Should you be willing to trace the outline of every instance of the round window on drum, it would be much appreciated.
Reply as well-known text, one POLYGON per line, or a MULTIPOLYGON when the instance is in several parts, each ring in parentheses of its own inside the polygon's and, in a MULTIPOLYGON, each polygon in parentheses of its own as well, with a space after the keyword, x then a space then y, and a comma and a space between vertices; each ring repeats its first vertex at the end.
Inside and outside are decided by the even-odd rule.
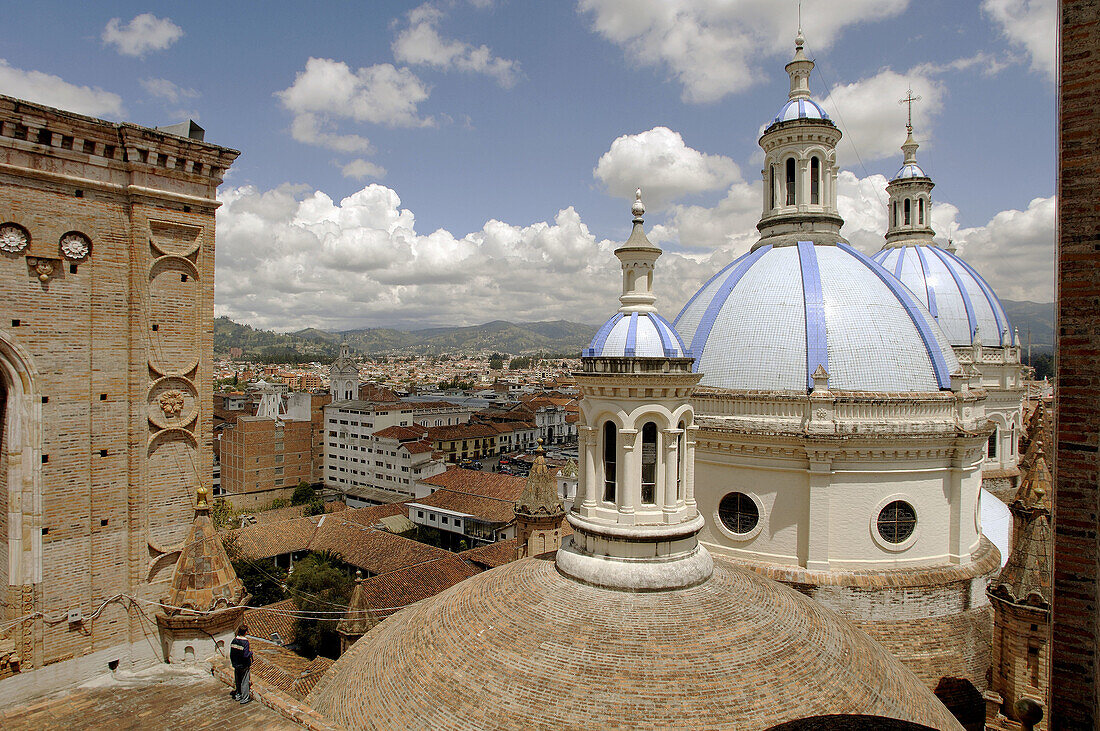
POLYGON ((754 500, 745 493, 733 492, 724 496, 719 504, 718 515, 723 525, 732 532, 738 534, 745 534, 750 532, 757 526, 760 516, 759 509, 754 500))
POLYGON ((898 500, 888 504, 880 511, 877 522, 877 527, 879 534, 884 541, 894 544, 904 543, 914 532, 916 525, 916 516, 914 508, 907 502, 898 500))

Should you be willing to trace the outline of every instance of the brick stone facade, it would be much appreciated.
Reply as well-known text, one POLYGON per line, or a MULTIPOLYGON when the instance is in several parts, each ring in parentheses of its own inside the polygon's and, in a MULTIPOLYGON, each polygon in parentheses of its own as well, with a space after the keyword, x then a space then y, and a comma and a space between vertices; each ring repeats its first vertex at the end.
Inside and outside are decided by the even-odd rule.
POLYGON ((256 416, 244 416, 222 431, 220 454, 223 496, 237 509, 258 507, 277 499, 289 499, 299 482, 313 482, 313 440, 316 425, 312 421, 286 420, 256 416))
POLYGON ((1058 211, 1059 227, 1058 253, 1056 436, 1055 460, 1053 637, 1051 687, 1052 729, 1094 728, 1100 720, 1100 621, 1100 533, 1097 528, 1100 493, 1100 269, 1100 214, 1096 204, 1100 175, 1100 106, 1095 102, 1100 91, 1100 5, 1094 0, 1062 0, 1060 7, 1060 47, 1058 211))
POLYGON ((9 699, 103 670, 114 660, 124 668, 150 652, 141 613, 109 598, 122 594, 150 600, 162 599, 189 525, 196 486, 211 483, 212 327, 216 189, 237 151, 129 124, 115 124, 0 96, 0 283, 4 304, 0 327, 0 411, 3 415, 0 480, 0 625, 19 619, 0 636, 0 648, 7 647, 0 685, 9 699))

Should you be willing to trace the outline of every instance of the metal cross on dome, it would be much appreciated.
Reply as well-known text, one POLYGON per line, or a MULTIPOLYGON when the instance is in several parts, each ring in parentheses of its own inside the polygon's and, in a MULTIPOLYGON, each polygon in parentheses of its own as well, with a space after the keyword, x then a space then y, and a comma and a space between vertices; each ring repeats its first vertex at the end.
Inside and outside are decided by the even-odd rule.
POLYGON ((912 106, 913 102, 918 102, 922 100, 922 97, 918 95, 914 96, 911 87, 907 91, 907 96, 899 101, 899 104, 908 104, 908 115, 907 130, 911 133, 913 128, 912 125, 912 106))

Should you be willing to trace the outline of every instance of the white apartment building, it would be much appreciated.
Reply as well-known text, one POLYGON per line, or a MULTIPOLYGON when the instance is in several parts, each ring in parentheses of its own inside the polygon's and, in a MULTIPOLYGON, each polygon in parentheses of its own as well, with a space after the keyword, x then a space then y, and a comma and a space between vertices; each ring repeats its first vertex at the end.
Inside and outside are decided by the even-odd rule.
POLYGON ((469 421, 470 410, 442 402, 420 403, 376 403, 354 400, 335 401, 325 407, 324 481, 326 486, 342 493, 350 506, 359 507, 368 503, 362 496, 365 491, 380 490, 401 495, 413 495, 416 481, 442 472, 447 468, 428 444, 421 441, 427 426, 463 424, 469 421))

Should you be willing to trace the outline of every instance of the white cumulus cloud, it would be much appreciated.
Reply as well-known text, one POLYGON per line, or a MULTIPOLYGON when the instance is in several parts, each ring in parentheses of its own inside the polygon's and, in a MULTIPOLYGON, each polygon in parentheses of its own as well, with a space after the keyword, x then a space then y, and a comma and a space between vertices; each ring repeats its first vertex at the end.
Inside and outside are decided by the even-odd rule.
POLYGON ((198 91, 194 89, 181 87, 168 79, 158 78, 145 78, 140 80, 140 84, 147 93, 171 103, 177 103, 182 100, 198 98, 200 95, 198 91))
POLYGON ((150 13, 143 13, 136 16, 123 26, 121 18, 113 18, 106 25, 101 35, 103 42, 116 48, 120 54, 132 56, 142 56, 148 52, 165 50, 185 35, 183 29, 167 18, 159 18, 150 13))
POLYGON ((821 102, 826 111, 841 128, 844 136, 838 146, 838 160, 840 164, 856 164, 857 156, 865 161, 895 156, 901 159, 900 145, 904 142, 908 106, 899 103, 909 88, 922 100, 913 104, 913 121, 918 141, 929 137, 932 130, 932 121, 942 109, 945 92, 945 86, 924 69, 915 69, 903 74, 887 68, 880 71, 874 76, 847 84, 833 87, 832 93, 821 102))
POLYGON ((0 59, 0 93, 65 110, 97 117, 121 117, 124 113, 121 96, 97 87, 80 86, 70 83, 57 76, 33 70, 25 70, 13 67, 5 59, 0 59))
POLYGON ((433 125, 433 119, 419 116, 417 106, 429 97, 429 88, 407 68, 398 68, 390 64, 378 64, 353 71, 346 63, 324 58, 310 58, 291 86, 277 94, 286 108, 294 113, 324 115, 395 127, 420 127, 433 125))
MULTIPOLYGON (((629 58, 640 64, 666 70, 683 88, 683 99, 689 102, 711 102, 751 86, 763 77, 761 61, 792 53, 796 24, 795 4, 768 0, 579 0, 579 10, 591 16, 593 29, 608 40, 625 49, 629 58)), ((810 31, 807 41, 807 49, 824 49, 831 45, 847 26, 895 16, 905 10, 909 0, 847 0, 838 2, 808 4, 802 9, 804 27, 810 31)))
POLYGON ((487 45, 475 46, 467 42, 444 38, 440 35, 438 26, 443 14, 435 5, 425 4, 409 12, 409 25, 400 31, 392 45, 395 61, 412 65, 425 65, 444 70, 454 70, 482 74, 495 78, 502 87, 509 88, 515 85, 521 70, 517 61, 495 56, 487 45))
MULTIPOLYGON (((504 318, 520 322, 563 318, 591 323, 615 312, 620 283, 619 263, 611 253, 619 242, 597 239, 572 207, 559 210, 552 221, 517 225, 490 219, 479 230, 460 236, 443 229, 428 233, 418 232, 413 212, 402 207, 396 191, 374 183, 338 202, 309 188, 285 186, 265 191, 250 187, 228 188, 219 194, 216 313, 262 327, 295 328, 310 325, 332 328, 372 325, 420 327, 478 323, 504 318)), ((663 311, 672 316, 712 265, 669 252, 661 258, 655 284, 663 311)))
POLYGON ((1030 57, 1032 69, 1044 74, 1052 81, 1056 78, 1056 53, 1058 32, 1056 14, 1057 0, 983 0, 982 9, 994 22, 1013 45, 1023 47, 1030 57))
POLYGON ((379 179, 384 178, 387 172, 384 168, 369 161, 361 158, 357 158, 341 166, 342 176, 361 180, 367 178, 372 178, 379 179))
POLYGON ((656 127, 650 130, 636 134, 620 136, 613 141, 608 151, 601 156, 592 174, 604 184, 611 195, 632 200, 637 187, 643 188, 643 200, 651 210, 663 207, 672 201, 690 194, 723 189, 732 182, 741 178, 738 166, 727 157, 702 153, 686 145, 680 134, 666 127, 656 127))

